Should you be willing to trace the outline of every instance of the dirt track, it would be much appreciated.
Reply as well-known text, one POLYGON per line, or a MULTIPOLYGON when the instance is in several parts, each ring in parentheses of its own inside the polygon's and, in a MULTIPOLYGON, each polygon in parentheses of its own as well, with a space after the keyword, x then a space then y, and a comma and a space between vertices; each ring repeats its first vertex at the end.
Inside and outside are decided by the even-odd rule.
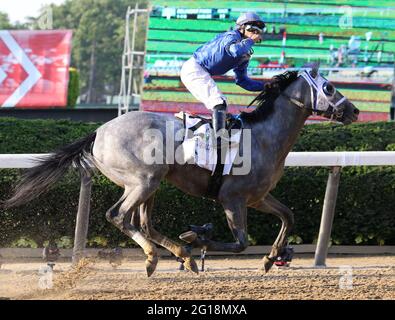
POLYGON ((195 275, 188 272, 176 271, 178 265, 174 260, 164 259, 160 260, 156 273, 150 278, 146 277, 142 258, 132 261, 126 261, 119 267, 114 269, 106 262, 88 262, 76 270, 72 270, 69 263, 59 263, 55 266, 54 281, 54 289, 44 290, 38 287, 39 269, 44 264, 40 262, 18 263, 5 263, 0 270, 0 297, 15 299, 182 299, 388 299, 395 300, 395 256, 358 257, 344 256, 333 256, 327 260, 328 269, 312 269, 313 258, 297 256, 294 260, 291 267, 286 269, 273 268, 267 275, 257 269, 261 264, 261 257, 235 258, 219 258, 209 257, 206 263, 208 271, 195 275), (352 273, 352 283, 345 275, 352 273), (345 269, 338 268, 345 265, 350 266, 345 269))

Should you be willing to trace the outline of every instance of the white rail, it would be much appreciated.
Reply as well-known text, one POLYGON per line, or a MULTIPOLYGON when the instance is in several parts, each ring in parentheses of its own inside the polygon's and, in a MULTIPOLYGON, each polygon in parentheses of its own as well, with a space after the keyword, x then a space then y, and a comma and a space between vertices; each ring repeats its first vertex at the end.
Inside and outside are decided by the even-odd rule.
POLYGON ((341 167, 350 166, 374 166, 395 165, 395 151, 364 151, 350 152, 291 152, 286 159, 285 166, 328 166, 333 167, 337 166, 341 167))
MULTIPOLYGON (((390 166, 395 165, 395 151, 372 151, 350 152, 291 152, 286 159, 285 166, 303 166, 307 167, 316 166, 342 167, 349 166, 390 166)), ((0 168, 29 168, 35 166, 35 160, 43 156, 48 156, 51 154, 0 154, 0 168)))
POLYGON ((36 163, 36 160, 44 156, 48 156, 51 154, 0 154, 0 168, 2 169, 17 168, 29 168, 33 167, 36 163))
MULTIPOLYGON (((361 152, 291 152, 286 159, 285 165, 294 167, 297 166, 303 167, 322 166, 331 168, 328 179, 323 207, 319 235, 315 255, 315 266, 325 266, 334 216, 338 189, 340 178, 341 167, 350 166, 395 166, 395 151, 363 151, 361 152)), ((79 258, 82 257, 85 251, 89 220, 91 186, 92 182, 90 176, 82 175, 79 205, 77 217, 73 255, 73 263, 78 262, 79 258)), ((0 169, 13 168, 29 168, 35 165, 37 158, 44 156, 48 156, 51 154, 0 154, 0 169)))

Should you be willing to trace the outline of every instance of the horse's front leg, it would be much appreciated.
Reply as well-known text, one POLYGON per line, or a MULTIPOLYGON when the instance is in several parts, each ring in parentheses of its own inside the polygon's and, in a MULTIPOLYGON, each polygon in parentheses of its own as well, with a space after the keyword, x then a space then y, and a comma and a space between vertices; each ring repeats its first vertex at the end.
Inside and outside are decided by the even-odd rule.
POLYGON ((275 261, 275 259, 281 255, 286 245, 288 235, 294 224, 294 215, 292 211, 272 196, 269 193, 266 197, 254 203, 249 205, 249 207, 254 208, 261 212, 268 213, 275 215, 281 219, 282 225, 278 236, 273 245, 269 256, 265 256, 263 261, 264 265, 263 267, 266 273, 269 271, 275 261))
POLYGON ((204 248, 208 251, 222 251, 229 252, 238 253, 245 250, 248 246, 247 231, 247 209, 244 200, 236 199, 224 201, 222 203, 226 214, 228 225, 236 241, 237 242, 231 243, 225 243, 197 238, 190 244, 194 247, 204 248))

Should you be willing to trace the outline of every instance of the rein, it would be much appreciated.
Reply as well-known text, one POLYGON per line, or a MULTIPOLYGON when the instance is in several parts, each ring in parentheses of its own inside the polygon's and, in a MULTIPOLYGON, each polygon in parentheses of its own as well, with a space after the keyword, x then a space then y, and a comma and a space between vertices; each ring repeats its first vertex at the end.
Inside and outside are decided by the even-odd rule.
MULTIPOLYGON (((309 72, 306 70, 297 77, 302 77, 307 83, 309 85, 311 97, 311 106, 308 106, 304 103, 288 95, 283 91, 277 96, 285 96, 291 103, 302 109, 305 109, 309 111, 314 115, 325 115, 329 117, 330 121, 336 120, 341 118, 343 114, 343 108, 338 108, 346 99, 346 97, 343 97, 338 101, 334 104, 324 91, 324 87, 328 84, 327 80, 321 76, 316 79, 311 76, 309 72), (318 106, 323 106, 319 110, 318 106), (326 104, 327 108, 323 108, 326 104)), ((247 108, 253 105, 256 101, 264 99, 266 92, 263 92, 257 96, 248 104, 247 108)), ((331 94, 332 99, 335 95, 336 91, 331 94)))

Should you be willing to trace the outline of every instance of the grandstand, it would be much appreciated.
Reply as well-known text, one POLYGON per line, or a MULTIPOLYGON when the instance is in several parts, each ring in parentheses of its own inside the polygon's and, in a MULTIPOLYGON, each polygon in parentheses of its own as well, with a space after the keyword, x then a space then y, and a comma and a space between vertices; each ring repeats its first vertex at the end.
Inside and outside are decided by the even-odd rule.
MULTIPOLYGON (((299 0, 295 1, 171 1, 155 0, 149 24, 146 63, 146 82, 143 98, 143 109, 148 110, 174 112, 185 109, 204 114, 205 110, 184 88, 178 76, 181 65, 197 48, 220 32, 224 32, 231 29, 240 13, 254 10, 268 23, 263 42, 254 46, 254 54, 249 67, 249 73, 253 78, 266 79, 290 67, 299 68, 312 61, 320 61, 324 72, 334 84, 362 110, 362 120, 387 120, 390 105, 395 46, 395 5, 393 1, 334 0, 314 1, 299 0), (281 65, 280 56, 285 51, 285 62, 281 65), (283 43, 284 30, 286 33, 286 42, 284 48, 283 43)), ((237 112, 250 102, 255 94, 248 92, 233 84, 232 72, 228 76, 216 78, 220 88, 227 95, 233 112, 237 112)))

